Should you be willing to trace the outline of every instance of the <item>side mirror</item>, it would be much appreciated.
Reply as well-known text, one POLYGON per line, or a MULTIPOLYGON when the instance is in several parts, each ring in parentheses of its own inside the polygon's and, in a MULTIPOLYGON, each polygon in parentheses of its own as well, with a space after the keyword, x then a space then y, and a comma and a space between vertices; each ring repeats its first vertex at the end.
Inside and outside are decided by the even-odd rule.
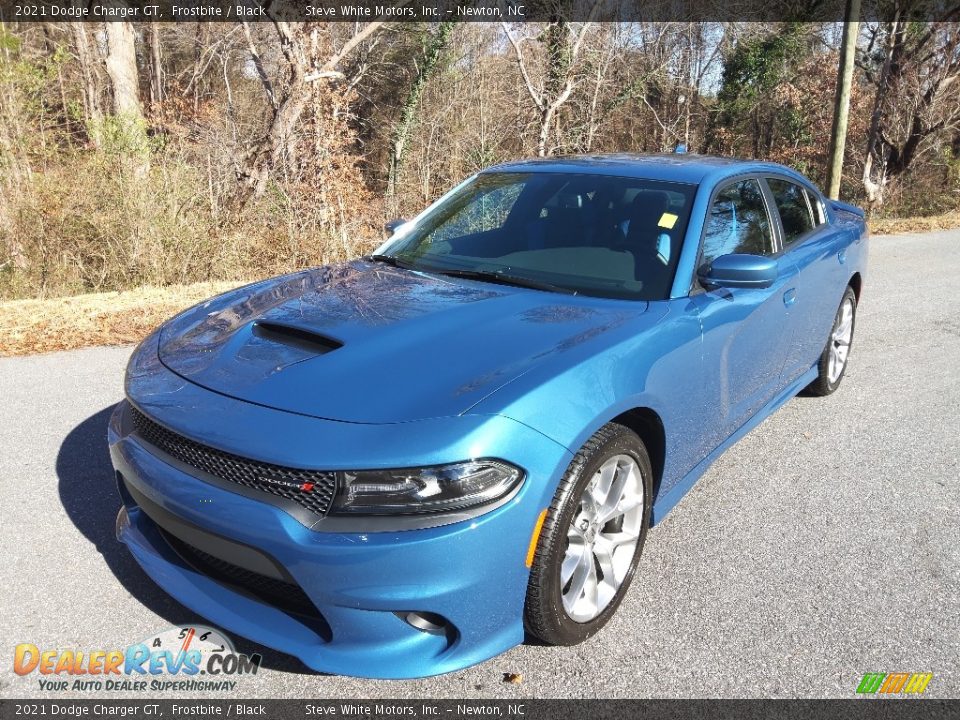
POLYGON ((384 228, 388 235, 393 235, 399 227, 407 222, 407 220, 402 218, 398 218, 389 221, 385 223, 384 228))
POLYGON ((749 254, 728 254, 717 258, 698 272, 698 278, 701 284, 709 288, 751 288, 760 289, 770 287, 777 278, 777 262, 774 258, 749 254))

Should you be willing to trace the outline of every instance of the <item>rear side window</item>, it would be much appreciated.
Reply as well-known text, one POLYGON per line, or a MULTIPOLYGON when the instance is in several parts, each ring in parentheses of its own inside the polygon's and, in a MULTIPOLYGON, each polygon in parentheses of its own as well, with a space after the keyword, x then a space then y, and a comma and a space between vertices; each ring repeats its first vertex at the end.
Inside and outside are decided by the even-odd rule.
POLYGON ((723 255, 735 253, 770 255, 774 252, 770 224, 759 181, 751 178, 733 183, 723 188, 716 196, 710 210, 703 246, 703 263, 709 263, 723 255))
POLYGON ((815 225, 818 226, 825 224, 827 220, 823 204, 819 197, 814 193, 808 190, 806 192, 811 208, 813 212, 815 225))
POLYGON ((784 233, 784 246, 788 245, 796 240, 814 228, 815 224, 805 189, 799 185, 788 181, 776 178, 768 178, 767 183, 773 195, 775 204, 779 213, 784 233))

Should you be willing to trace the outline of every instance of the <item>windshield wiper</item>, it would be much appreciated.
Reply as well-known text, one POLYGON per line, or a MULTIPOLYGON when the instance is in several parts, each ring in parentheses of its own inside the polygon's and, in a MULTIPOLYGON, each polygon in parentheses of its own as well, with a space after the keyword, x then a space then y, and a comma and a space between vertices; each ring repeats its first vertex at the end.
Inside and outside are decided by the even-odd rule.
POLYGON ((576 295, 577 291, 572 289, 524 277, 507 274, 500 271, 485 271, 466 269, 460 269, 420 268, 424 271, 442 275, 471 279, 495 283, 567 294, 576 295))
POLYGON ((430 273, 476 280, 554 292, 574 295, 578 294, 576 290, 533 279, 507 274, 500 271, 484 271, 468 269, 423 267, 418 267, 402 260, 396 256, 383 254, 372 254, 363 256, 364 261, 381 262, 389 265, 406 269, 415 269, 430 273))
POLYGON ((370 254, 362 257, 362 259, 373 262, 381 262, 396 267, 405 268, 409 268, 410 266, 395 256, 383 254, 370 254))

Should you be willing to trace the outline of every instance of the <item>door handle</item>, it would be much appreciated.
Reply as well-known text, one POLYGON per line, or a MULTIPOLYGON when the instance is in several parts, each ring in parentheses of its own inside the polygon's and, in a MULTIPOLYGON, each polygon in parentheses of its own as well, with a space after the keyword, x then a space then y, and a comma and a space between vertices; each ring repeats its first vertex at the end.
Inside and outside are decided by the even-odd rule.
POLYGON ((790 288, 784 292, 783 297, 783 301, 785 306, 789 307, 793 305, 796 301, 797 297, 796 288, 790 288))

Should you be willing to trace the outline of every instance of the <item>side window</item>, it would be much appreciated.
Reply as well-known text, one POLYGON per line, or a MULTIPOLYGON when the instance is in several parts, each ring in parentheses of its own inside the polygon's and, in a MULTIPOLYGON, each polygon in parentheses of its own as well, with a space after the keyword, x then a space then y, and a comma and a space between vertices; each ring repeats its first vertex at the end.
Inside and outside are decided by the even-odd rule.
POLYGON ((806 190, 807 197, 814 216, 814 223, 816 227, 826 223, 826 213, 822 202, 817 195, 810 191, 806 190))
POLYGON ((769 219, 759 181, 755 179, 746 179, 724 187, 716 196, 710 210, 703 245, 703 263, 709 263, 720 256, 733 253, 768 255, 774 253, 769 219))
POLYGON ((775 204, 779 213, 784 233, 784 246, 788 245, 815 227, 806 191, 799 185, 779 178, 768 178, 767 183, 773 195, 775 204))

